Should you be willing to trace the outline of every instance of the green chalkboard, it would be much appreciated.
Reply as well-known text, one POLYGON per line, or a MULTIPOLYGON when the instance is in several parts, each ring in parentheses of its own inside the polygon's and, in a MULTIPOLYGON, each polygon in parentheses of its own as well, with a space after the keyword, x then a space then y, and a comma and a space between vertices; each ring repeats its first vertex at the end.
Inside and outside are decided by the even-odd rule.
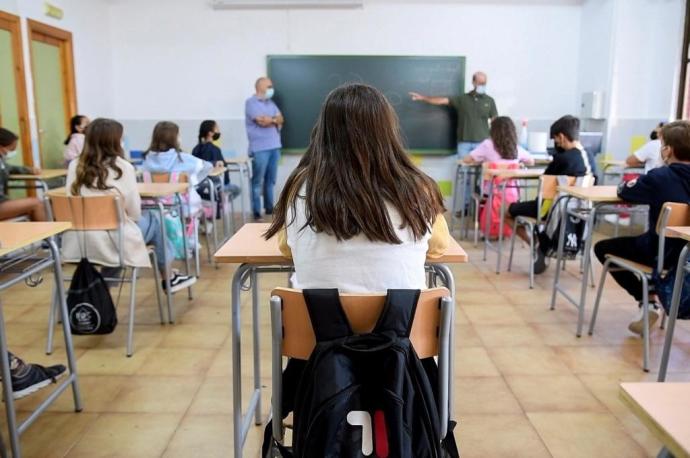
POLYGON ((349 82, 360 82, 372 85, 383 91, 397 112, 406 146, 413 154, 450 154, 456 152, 456 113, 451 107, 431 106, 421 102, 412 102, 407 93, 413 91, 429 95, 451 96, 461 94, 464 88, 465 58, 460 56, 448 57, 414 56, 314 56, 270 55, 267 59, 268 75, 273 81, 276 92, 274 99, 286 118, 282 134, 284 150, 288 152, 303 152, 308 144, 310 134, 326 95, 337 86, 349 82))

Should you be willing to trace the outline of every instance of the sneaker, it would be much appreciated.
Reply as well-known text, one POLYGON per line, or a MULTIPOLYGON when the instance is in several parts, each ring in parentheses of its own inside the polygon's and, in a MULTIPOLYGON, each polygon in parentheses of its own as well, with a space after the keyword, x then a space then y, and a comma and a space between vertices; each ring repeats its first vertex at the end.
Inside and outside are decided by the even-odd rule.
MULTIPOLYGON (((196 282, 197 278, 193 276, 182 275, 178 273, 174 273, 172 278, 170 280, 170 292, 173 293, 182 289, 184 289, 192 285, 196 282)), ((167 286, 165 281, 162 281, 162 288, 164 292, 167 292, 166 286, 167 286)))
POLYGON ((213 223, 210 221, 206 221, 205 226, 205 234, 208 235, 213 233, 213 223))
POLYGON ((254 214, 253 216, 253 220, 255 223, 259 223, 264 221, 261 215, 259 214, 254 214))
POLYGON ((11 379, 14 399, 19 399, 29 395, 55 382, 66 373, 66 367, 63 365, 55 365, 46 367, 36 364, 28 364, 14 355, 10 353, 10 359, 11 379))
POLYGON ((534 263, 533 267, 534 271, 534 274, 542 274, 546 270, 547 266, 544 252, 539 248, 537 248, 536 251, 534 263))
MULTIPOLYGON (((640 308, 640 316, 637 320, 630 323, 628 327, 629 331, 635 334, 642 336, 643 334, 644 318, 643 313, 644 313, 642 308, 640 308)), ((648 313, 649 328, 651 329, 659 318, 659 314, 652 308, 656 308, 654 303, 650 303, 650 309, 648 313)))

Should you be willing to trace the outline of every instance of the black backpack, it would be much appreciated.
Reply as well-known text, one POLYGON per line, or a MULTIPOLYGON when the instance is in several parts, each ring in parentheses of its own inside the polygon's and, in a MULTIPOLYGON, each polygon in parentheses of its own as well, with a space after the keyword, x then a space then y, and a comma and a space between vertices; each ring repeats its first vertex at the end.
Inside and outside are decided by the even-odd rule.
MULTIPOLYGON (((433 358, 429 358, 433 364, 423 364, 414 351, 409 336, 420 290, 389 290, 383 311, 373 331, 363 335, 354 335, 340 303, 337 289, 303 290, 317 344, 306 365, 289 364, 284 374, 283 393, 285 416, 294 406, 293 452, 275 444, 282 456, 313 457, 430 457, 459 456, 450 425, 447 440, 442 440, 435 390, 438 373, 433 358)), ((270 440, 270 423, 265 434, 264 457, 270 440)))
POLYGON ((558 252, 559 237, 564 218, 562 213, 566 213, 565 224, 565 233, 563 251, 563 258, 571 260, 575 258, 582 249, 584 245, 584 241, 583 236, 586 223, 583 219, 571 215, 567 213, 567 209, 562 207, 556 202, 550 209, 546 219, 545 229, 541 230, 535 229, 538 242, 538 247, 546 257, 556 257, 558 252))
POLYGON ((97 271, 87 258, 82 258, 76 269, 67 294, 67 306, 71 331, 75 335, 108 334, 113 332, 117 324, 117 317, 115 307, 106 282, 100 272, 97 271))

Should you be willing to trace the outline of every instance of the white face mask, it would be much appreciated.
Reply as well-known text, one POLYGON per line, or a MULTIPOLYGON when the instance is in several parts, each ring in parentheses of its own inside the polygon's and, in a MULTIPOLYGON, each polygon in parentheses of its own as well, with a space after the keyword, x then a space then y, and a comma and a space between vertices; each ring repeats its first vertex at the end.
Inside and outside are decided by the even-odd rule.
POLYGON ((17 152, 18 151, 14 150, 6 153, 5 158, 7 159, 11 159, 17 156, 17 152))
POLYGON ((477 86, 476 86, 475 90, 477 94, 485 94, 486 92, 486 85, 479 85, 477 86))

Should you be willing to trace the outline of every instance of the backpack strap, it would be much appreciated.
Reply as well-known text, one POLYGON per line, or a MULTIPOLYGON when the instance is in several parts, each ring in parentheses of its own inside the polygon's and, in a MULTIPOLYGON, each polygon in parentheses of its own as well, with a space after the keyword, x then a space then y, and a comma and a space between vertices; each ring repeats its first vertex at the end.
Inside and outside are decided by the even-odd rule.
POLYGON ((347 318, 340 302, 338 289, 304 289, 303 293, 317 342, 327 341, 349 336, 353 334, 347 318))
POLYGON ((386 303, 374 329, 374 333, 389 331, 394 331, 398 336, 405 337, 409 337, 416 310, 417 304, 421 291, 410 289, 388 289, 387 294, 386 303))

